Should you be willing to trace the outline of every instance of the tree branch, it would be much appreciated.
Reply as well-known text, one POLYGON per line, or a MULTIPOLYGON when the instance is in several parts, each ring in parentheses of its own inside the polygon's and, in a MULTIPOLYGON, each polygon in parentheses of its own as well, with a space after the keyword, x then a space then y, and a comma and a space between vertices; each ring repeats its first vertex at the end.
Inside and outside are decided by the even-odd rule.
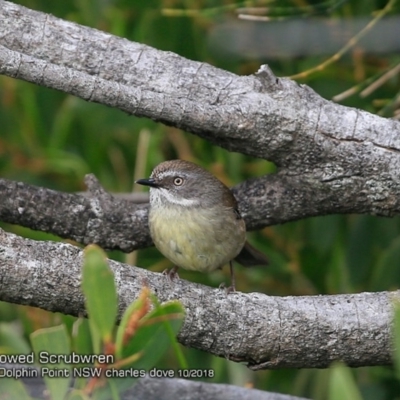
POLYGON ((148 204, 136 204, 130 201, 114 198, 103 189, 93 175, 88 175, 85 180, 89 191, 87 196, 59 192, 26 184, 0 179, 0 220, 11 223, 50 233, 85 244, 95 243, 106 249, 119 249, 126 252, 153 245, 148 228, 148 204))
MULTIPOLYGON (((106 192, 93 175, 86 175, 85 182, 88 188, 87 195, 69 194, 27 184, 0 179, 0 196, 3 200, 0 204, 0 220, 53 234, 85 245, 95 243, 107 250, 118 249, 126 252, 151 246, 152 242, 148 227, 148 204, 135 202, 113 196, 106 192)), ((311 189, 306 182, 307 177, 285 177, 280 180, 279 173, 244 182, 233 189, 248 230, 258 229, 269 225, 281 223, 310 216, 327 214, 331 212, 360 212, 366 203, 353 201, 357 193, 362 189, 356 185, 339 198, 340 193, 309 192, 309 196, 314 196, 314 202, 308 202, 298 193, 305 193, 305 188, 311 189)))
POLYGON ((249 76, 238 76, 203 63, 191 61, 172 53, 159 51, 152 48, 69 22, 4 1, 0 0, 0 73, 63 91, 85 99, 118 108, 131 114, 145 117, 184 129, 227 149, 274 161, 279 167, 279 173, 271 177, 265 177, 240 185, 236 190, 250 228, 259 228, 270 224, 288 221, 314 215, 354 212, 388 216, 400 214, 400 159, 399 122, 382 118, 357 109, 341 106, 323 99, 305 85, 300 85, 288 79, 274 77, 268 67, 262 66, 257 74, 249 76), (254 197, 242 196, 247 191, 254 197))
MULTIPOLYGON (((390 329, 392 314, 392 301, 400 299, 400 292, 366 293, 353 295, 288 297, 273 297, 258 293, 245 294, 238 292, 227 295, 224 290, 216 289, 178 279, 171 282, 163 275, 109 260, 109 264, 114 272, 119 298, 119 316, 137 296, 142 286, 147 285, 157 296, 161 302, 179 298, 186 310, 185 322, 177 338, 183 345, 196 348, 234 361, 245 362, 252 370, 284 368, 321 368, 329 366, 334 360, 342 360, 351 366, 382 365, 391 363, 390 329)), ((84 300, 80 287, 81 269, 83 255, 80 249, 68 244, 34 241, 0 231, 0 262, 2 273, 0 284, 0 300, 39 307, 51 311, 78 316, 85 315, 84 300)))
MULTIPOLYGON (((234 400, 306 400, 308 399, 281 394, 268 392, 225 384, 216 384, 177 378, 171 379, 145 377, 138 380, 135 386, 120 394, 121 400, 151 400, 155 399, 162 400, 169 400, 175 398, 183 398, 186 400, 198 400, 201 392, 201 400, 223 400, 227 399, 234 400)), ((28 390, 29 395, 36 398, 48 399, 48 392, 42 377, 30 377, 28 378, 20 378, 28 390)), ((10 371, 17 369, 22 370, 28 368, 33 369, 32 365, 10 364, 2 364, 2 367, 10 371)), ((2 396, 9 395, 11 399, 13 394, 5 393, 3 388, 2 396)))
MULTIPOLYGON (((274 161, 279 168, 277 173, 245 182, 233 189, 249 229, 316 215, 353 212, 390 216, 400 214, 400 158, 399 123, 327 101, 305 86, 283 78, 277 79, 265 65, 255 75, 240 77, 206 64, 187 60, 174 54, 160 51, 0 0, 0 73, 9 76, 60 90, 85 99, 118 108, 133 115, 145 117, 184 129, 227 149, 274 161)), ((272 297, 257 293, 227 295, 222 291, 179 280, 171 282, 158 274, 110 261, 118 287, 121 313, 137 295, 144 284, 148 285, 162 301, 178 298, 183 302, 187 315, 178 339, 182 344, 245 363, 253 369, 292 367, 325 367, 339 358, 352 366, 390 364, 391 355, 390 332, 393 299, 399 299, 399 292, 313 297, 272 297)), ((0 181, 0 216, 2 220, 46 231, 84 243, 97 243, 106 248, 119 248, 125 251, 150 245, 151 241, 147 230, 147 206, 115 199, 104 191, 93 178, 88 176, 89 197, 66 194, 4 180, 0 181)), ((0 299, 74 315, 84 315, 84 303, 80 288, 81 250, 70 245, 48 242, 36 242, 0 232, 0 299)))

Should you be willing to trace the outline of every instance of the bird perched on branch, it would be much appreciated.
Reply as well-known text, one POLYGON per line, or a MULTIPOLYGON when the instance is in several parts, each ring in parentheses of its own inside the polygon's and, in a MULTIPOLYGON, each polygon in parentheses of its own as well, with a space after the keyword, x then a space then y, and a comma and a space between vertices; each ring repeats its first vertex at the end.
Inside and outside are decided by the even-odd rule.
POLYGON ((181 160, 165 161, 154 168, 150 178, 137 180, 136 183, 150 187, 149 228, 154 244, 163 255, 173 262, 175 266, 168 274, 172 279, 176 274, 178 267, 203 272, 210 272, 222 267, 226 264, 230 263, 231 283, 228 292, 235 291, 235 281, 232 263, 234 259, 244 266, 267 265, 268 261, 265 255, 254 248, 246 240, 246 230, 245 223, 239 212, 237 202, 230 189, 208 171, 193 163, 181 160))

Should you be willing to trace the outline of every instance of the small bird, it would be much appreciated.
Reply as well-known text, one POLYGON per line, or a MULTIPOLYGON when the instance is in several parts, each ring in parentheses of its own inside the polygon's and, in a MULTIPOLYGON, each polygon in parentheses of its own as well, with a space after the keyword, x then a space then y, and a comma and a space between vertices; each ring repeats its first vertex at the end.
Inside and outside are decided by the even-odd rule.
POLYGON ((176 265, 168 274, 171 279, 176 275, 178 267, 203 272, 210 272, 222 267, 226 264, 230 263, 231 283, 228 292, 235 292, 235 281, 232 263, 233 258, 244 266, 268 265, 267 257, 250 245, 246 240, 246 230, 245 223, 239 212, 237 202, 231 190, 212 174, 194 163, 181 160, 170 160, 162 163, 155 167, 149 179, 137 179, 136 183, 150 187, 150 199, 149 222, 150 233, 155 245, 162 254, 176 265))

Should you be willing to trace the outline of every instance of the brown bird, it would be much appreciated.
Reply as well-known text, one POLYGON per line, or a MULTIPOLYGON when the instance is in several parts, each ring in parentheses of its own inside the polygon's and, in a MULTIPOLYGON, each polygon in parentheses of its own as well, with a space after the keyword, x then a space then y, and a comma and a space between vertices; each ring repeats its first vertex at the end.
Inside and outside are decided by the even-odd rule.
POLYGON ((235 281, 232 263, 233 258, 245 267, 269 264, 266 256, 250 245, 246 240, 246 232, 245 223, 239 212, 237 202, 230 189, 213 175, 199 166, 190 162, 181 160, 174 160, 161 163, 153 171, 149 179, 138 179, 135 183, 150 186, 150 202, 149 221, 150 233, 155 245, 161 253, 176 265, 168 274, 171 278, 175 275, 178 267, 203 272, 213 271, 228 263, 230 264, 231 284, 227 291, 235 291, 235 281))

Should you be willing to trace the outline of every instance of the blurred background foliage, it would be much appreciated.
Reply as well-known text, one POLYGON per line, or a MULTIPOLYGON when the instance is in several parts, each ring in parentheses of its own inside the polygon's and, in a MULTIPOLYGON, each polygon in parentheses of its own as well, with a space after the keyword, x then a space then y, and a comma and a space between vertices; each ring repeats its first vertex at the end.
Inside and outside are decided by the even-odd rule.
MULTIPOLYGON (((342 104, 397 118, 399 79, 399 7, 396 1, 362 0, 334 0, 322 1, 300 0, 275 1, 258 0, 242 2, 231 0, 78 0, 62 2, 39 0, 22 0, 15 3, 71 21, 86 25, 195 60, 202 61, 238 74, 253 74, 262 63, 268 63, 277 76, 303 75, 297 80, 308 85, 325 98, 339 100, 342 104), (366 36, 334 62, 322 66, 317 72, 304 73, 309 69, 321 64, 340 50, 385 8, 385 17, 367 30, 366 36), (391 38, 397 38, 391 46, 391 38)), ((143 190, 133 184, 135 178, 148 176, 154 166, 165 159, 181 158, 193 161, 205 167, 230 186, 249 178, 273 172, 275 168, 272 163, 218 148, 193 135, 143 119, 28 83, 0 75, 0 177, 67 192, 84 191, 84 174, 94 173, 110 192, 126 192, 143 190)), ((348 293, 397 289, 400 281, 400 222, 398 218, 388 219, 362 215, 329 215, 271 227, 249 234, 250 241, 270 256, 271 264, 268 270, 236 268, 238 290, 245 292, 257 291, 274 295, 302 295, 348 293)), ((216 372, 215 382, 224 382, 318 399, 327 399, 331 370, 287 370, 252 372, 244 366, 191 349, 184 349, 190 368, 213 368, 216 372)), ((63 321, 71 328, 73 318, 25 307, 0 303, 0 353, 26 351, 24 341, 33 330, 63 321), (10 343, 10 328, 15 340, 10 343)), ((400 384, 391 368, 375 367, 351 371, 364 399, 400 399, 400 384)), ((136 265, 160 272, 171 264, 152 247, 127 258, 136 265)), ((180 277, 215 287, 222 281, 228 281, 228 270, 205 275, 181 270, 180 277)), ((59 240, 51 235, 2 223, 2 227, 17 234, 38 239, 59 240)), ((157 366, 168 368, 179 368, 172 353, 157 366)), ((124 262, 127 256, 113 251, 109 256, 124 262)))

